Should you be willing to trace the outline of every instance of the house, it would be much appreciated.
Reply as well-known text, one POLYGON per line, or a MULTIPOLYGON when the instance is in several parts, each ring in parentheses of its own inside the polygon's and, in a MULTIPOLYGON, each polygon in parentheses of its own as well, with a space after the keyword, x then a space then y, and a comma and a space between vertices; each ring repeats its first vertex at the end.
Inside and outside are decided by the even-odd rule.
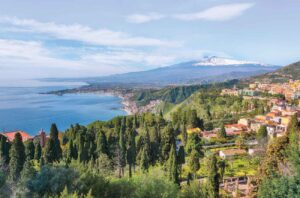
POLYGON ((221 92, 221 96, 227 95, 234 96, 238 96, 239 94, 238 90, 236 89, 223 89, 221 92))
POLYGON ((187 129, 187 133, 190 134, 196 133, 197 134, 201 133, 202 130, 201 129, 197 127, 198 128, 193 128, 187 129))
POLYGON ((261 154, 265 152, 264 149, 260 148, 251 148, 248 150, 248 154, 251 156, 253 156, 261 154))
POLYGON ((31 136, 27 133, 23 131, 19 130, 20 131, 3 132, 0 133, 2 135, 8 138, 6 139, 10 142, 12 142, 14 140, 15 136, 16 133, 20 133, 21 137, 22 137, 22 141, 24 142, 28 140, 31 140, 32 138, 32 136, 31 136))
POLYGON ((264 125, 264 123, 260 122, 252 122, 251 121, 250 128, 252 131, 256 131, 257 132, 258 131, 260 127, 264 125))
POLYGON ((217 133, 220 129, 221 128, 216 128, 210 131, 204 131, 201 133, 201 137, 203 137, 205 139, 216 138, 217 137, 217 133))
POLYGON ((229 136, 239 135, 243 132, 247 132, 248 129, 247 126, 240 124, 227 124, 229 125, 225 125, 225 127, 226 135, 229 136))
POLYGON ((256 96, 257 94, 257 92, 253 90, 247 89, 242 89, 244 90, 239 90, 239 95, 250 96, 256 96))
POLYGON ((238 124, 239 124, 249 127, 250 125, 250 120, 245 118, 242 118, 238 120, 238 124))
POLYGON ((226 149, 228 150, 223 150, 219 151, 219 155, 222 159, 226 159, 233 158, 235 156, 244 155, 248 153, 243 149, 226 149))

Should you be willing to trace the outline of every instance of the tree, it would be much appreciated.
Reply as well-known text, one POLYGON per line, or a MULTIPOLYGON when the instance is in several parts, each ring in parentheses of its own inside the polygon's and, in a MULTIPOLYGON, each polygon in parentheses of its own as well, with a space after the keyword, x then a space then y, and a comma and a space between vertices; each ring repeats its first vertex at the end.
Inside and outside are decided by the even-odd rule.
POLYGON ((132 177, 132 167, 134 167, 136 159, 136 148, 134 135, 135 134, 131 133, 129 139, 129 145, 127 151, 127 162, 129 166, 129 177, 132 177))
POLYGON ((262 125, 259 129, 257 133, 257 140, 261 142, 262 141, 266 140, 268 135, 268 133, 267 129, 265 125, 262 125))
POLYGON ((197 172, 200 168, 200 156, 198 152, 194 149, 191 152, 189 162, 189 166, 194 175, 194 179, 196 179, 196 174, 197 172))
POLYGON ((37 143, 35 146, 34 159, 36 160, 40 160, 40 159, 42 155, 42 148, 40 144, 41 143, 37 143))
POLYGON ((167 160, 169 156, 168 156, 170 152, 172 146, 175 141, 175 133, 173 128, 169 123, 166 128, 162 131, 161 146, 161 153, 162 161, 166 161, 167 160))
POLYGON ((26 141, 25 148, 26 160, 27 158, 31 160, 34 159, 34 155, 35 149, 33 141, 28 141, 27 143, 26 141))
POLYGON ((124 168, 126 165, 126 145, 125 140, 123 127, 126 127, 122 124, 120 131, 119 137, 118 154, 118 163, 119 173, 119 177, 124 176, 124 168))
POLYGON ((75 159, 75 149, 73 144, 73 140, 71 139, 68 144, 67 147, 66 159, 67 163, 70 163, 72 159, 75 159))
POLYGON ((4 162, 8 162, 9 160, 9 153, 10 145, 8 141, 7 142, 7 137, 3 136, 5 135, 0 135, 0 156, 6 161, 4 162))
POLYGON ((179 184, 178 172, 178 168, 176 152, 176 147, 175 145, 171 148, 168 161, 169 180, 173 182, 179 184))
POLYGON ((221 128, 218 132, 217 134, 218 138, 226 138, 226 132, 224 124, 223 125, 222 123, 221 128))
POLYGON ((184 146, 180 146, 178 151, 178 155, 177 160, 178 164, 180 167, 180 175, 182 171, 182 166, 185 162, 185 155, 184 146))
POLYGON ((141 160, 140 161, 140 165, 141 169, 143 172, 148 171, 149 165, 149 160, 147 148, 144 147, 142 150, 141 160))
POLYGON ((208 190, 209 198, 218 198, 219 196, 219 177, 217 164, 217 160, 215 155, 213 154, 209 156, 207 165, 208 175, 207 182, 208 186, 208 190))
POLYGON ((45 150, 45 159, 46 163, 50 163, 59 161, 62 156, 62 151, 60 146, 60 142, 58 138, 58 130, 56 124, 52 124, 50 130, 50 137, 47 143, 45 150))
POLYGON ((12 146, 10 150, 10 160, 9 165, 10 177, 12 181, 16 181, 19 179, 21 171, 22 171, 25 160, 25 147, 22 141, 22 137, 20 133, 16 133, 13 141, 12 146))
POLYGON ((99 134, 99 136, 97 140, 97 150, 98 154, 102 153, 108 155, 109 153, 108 144, 106 136, 104 132, 102 130, 99 134))
POLYGON ((186 150, 188 154, 190 154, 192 150, 196 150, 200 156, 200 158, 203 154, 202 149, 201 140, 198 134, 192 133, 193 134, 189 134, 188 137, 186 146, 186 150))
POLYGON ((220 171, 220 175, 221 181, 223 179, 225 171, 226 165, 226 161, 224 160, 220 160, 218 163, 218 167, 220 171))

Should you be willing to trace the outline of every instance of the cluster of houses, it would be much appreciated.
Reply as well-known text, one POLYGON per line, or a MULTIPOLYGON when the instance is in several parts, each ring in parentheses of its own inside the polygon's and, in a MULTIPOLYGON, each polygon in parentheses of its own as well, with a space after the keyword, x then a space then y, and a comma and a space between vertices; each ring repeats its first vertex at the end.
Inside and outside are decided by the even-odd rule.
POLYGON ((279 94, 284 95, 287 100, 299 99, 300 97, 300 80, 290 80, 289 82, 285 83, 262 83, 256 82, 249 85, 249 87, 251 90, 263 92, 267 92, 271 94, 279 94))
MULTIPOLYGON (((292 116, 296 114, 299 120, 300 116, 300 107, 288 104, 285 100, 277 99, 270 99, 269 103, 272 104, 272 107, 268 113, 264 115, 258 115, 253 118, 243 118, 239 119, 237 123, 224 125, 225 131, 227 137, 239 136, 243 133, 247 133, 256 132, 262 127, 260 126, 266 126, 267 131, 269 139, 283 136, 286 132, 290 121, 292 116)), ((189 129, 188 131, 189 133, 194 132, 199 134, 203 139, 209 140, 212 138, 217 138, 218 131, 222 129, 216 128, 209 131, 202 131, 199 129, 189 129)), ((246 150, 240 149, 226 149, 228 150, 223 150, 219 152, 219 156, 224 159, 230 158, 237 155, 247 154, 246 150)), ((261 151, 258 149, 248 149, 248 155, 255 155, 261 151)))
POLYGON ((263 83, 257 82, 249 84, 249 88, 240 89, 236 89, 238 88, 234 87, 231 89, 223 89, 221 93, 221 95, 241 96, 256 96, 263 92, 263 93, 276 94, 284 95, 287 101, 288 100, 300 99, 300 80, 290 80, 289 82, 285 83, 263 83))
POLYGON ((49 137, 50 136, 47 136, 45 131, 42 129, 43 130, 39 131, 37 135, 33 136, 30 135, 26 132, 20 130, 5 132, 0 132, 0 136, 1 135, 5 137, 6 137, 8 142, 13 142, 13 141, 17 132, 18 133, 21 135, 23 143, 24 142, 29 141, 33 141, 40 144, 42 148, 43 147, 46 145, 46 142, 49 137))

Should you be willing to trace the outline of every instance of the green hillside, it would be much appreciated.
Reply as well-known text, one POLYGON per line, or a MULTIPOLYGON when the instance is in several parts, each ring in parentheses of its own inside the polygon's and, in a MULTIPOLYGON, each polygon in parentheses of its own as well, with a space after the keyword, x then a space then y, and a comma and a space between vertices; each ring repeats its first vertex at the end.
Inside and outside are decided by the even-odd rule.
POLYGON ((284 67, 281 68, 273 72, 272 72, 247 79, 248 80, 253 81, 272 82, 276 83, 277 82, 285 82, 289 80, 290 79, 299 80, 300 78, 300 60, 299 62, 293 63, 284 67))

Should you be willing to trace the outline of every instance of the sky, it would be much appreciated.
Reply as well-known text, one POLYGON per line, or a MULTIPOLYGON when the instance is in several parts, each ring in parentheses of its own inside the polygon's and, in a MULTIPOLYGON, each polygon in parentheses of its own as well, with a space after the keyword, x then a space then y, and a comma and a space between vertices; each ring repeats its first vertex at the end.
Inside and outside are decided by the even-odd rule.
POLYGON ((300 0, 294 0, 153 0, 149 1, 143 0, 30 0, 23 1, 16 0, 0 0, 0 82, 22 79, 50 78, 55 77, 73 77, 102 76, 112 74, 146 70, 192 60, 198 60, 205 56, 217 56, 242 60, 257 61, 269 64, 284 65, 300 60, 300 41, 299 37, 300 27, 300 0))

